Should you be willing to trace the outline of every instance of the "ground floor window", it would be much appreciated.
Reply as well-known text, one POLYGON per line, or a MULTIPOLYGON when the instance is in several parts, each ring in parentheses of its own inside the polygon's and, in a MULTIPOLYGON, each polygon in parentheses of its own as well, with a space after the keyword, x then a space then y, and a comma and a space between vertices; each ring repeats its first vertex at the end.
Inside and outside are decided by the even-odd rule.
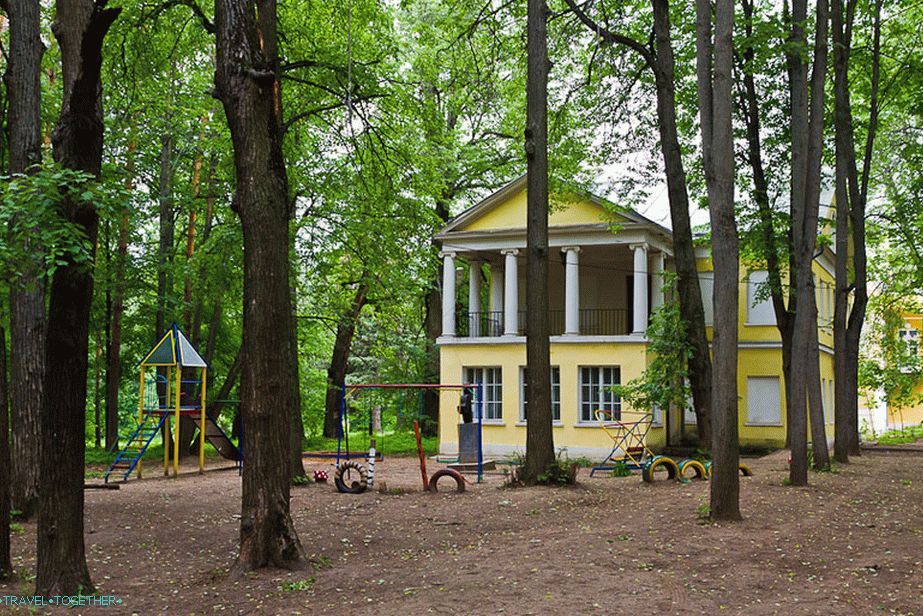
POLYGON ((781 404, 780 379, 776 376, 752 376, 747 378, 747 423, 753 425, 781 425, 781 404))
MULTIPOLYGON (((560 370, 559 366, 551 366, 551 395, 552 417, 553 421, 560 422, 560 408, 561 404, 560 385, 560 370)), ((528 371, 526 367, 520 367, 520 421, 527 421, 527 375, 528 371)))
POLYGON ((620 398, 611 391, 612 386, 620 384, 620 368, 616 366, 580 366, 579 371, 580 401, 580 413, 579 422, 591 422, 596 421, 595 411, 600 410, 607 411, 613 419, 621 419, 621 405, 620 398))
MULTIPOLYGON (((483 403, 482 412, 484 421, 502 421, 502 369, 498 367, 464 367, 464 384, 481 385, 480 390, 483 396, 483 403)), ((477 418, 476 398, 477 394, 476 389, 474 413, 477 418)))

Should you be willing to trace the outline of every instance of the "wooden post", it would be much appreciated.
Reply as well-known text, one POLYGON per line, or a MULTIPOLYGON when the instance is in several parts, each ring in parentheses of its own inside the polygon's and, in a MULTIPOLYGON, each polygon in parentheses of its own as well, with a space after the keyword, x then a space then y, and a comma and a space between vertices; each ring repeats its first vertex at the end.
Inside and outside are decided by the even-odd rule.
POLYGON ((418 421, 414 421, 414 429, 418 451, 424 492, 428 490, 428 478, 426 470, 425 457, 422 445, 418 421))

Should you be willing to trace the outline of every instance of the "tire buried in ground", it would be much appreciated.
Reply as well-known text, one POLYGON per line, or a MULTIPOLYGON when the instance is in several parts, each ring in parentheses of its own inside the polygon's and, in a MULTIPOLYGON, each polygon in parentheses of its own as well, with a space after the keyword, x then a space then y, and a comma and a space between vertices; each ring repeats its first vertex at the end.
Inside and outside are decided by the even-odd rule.
POLYGON ((437 483, 440 478, 445 477, 450 477, 454 479, 456 483, 456 492, 460 493, 465 492, 465 485, 466 481, 462 476, 462 475, 453 469, 441 469, 433 474, 428 483, 428 490, 434 493, 438 492, 437 483))
POLYGON ((739 463, 739 471, 741 476, 747 477, 754 476, 752 471, 747 464, 739 463))
POLYGON ((654 456, 646 467, 642 471, 642 477, 645 482, 650 483, 654 483, 656 478, 654 474, 656 470, 665 470, 667 473, 667 479, 676 480, 679 474, 678 466, 674 460, 665 456, 654 456))
POLYGON ((338 491, 342 493, 358 494, 366 491, 368 484, 368 474, 366 468, 362 465, 353 461, 347 461, 340 464, 335 473, 334 478, 334 482, 338 491))
POLYGON ((685 479, 691 479, 704 480, 708 478, 708 472, 704 464, 698 460, 692 459, 684 459, 679 462, 678 465, 680 476, 685 479))

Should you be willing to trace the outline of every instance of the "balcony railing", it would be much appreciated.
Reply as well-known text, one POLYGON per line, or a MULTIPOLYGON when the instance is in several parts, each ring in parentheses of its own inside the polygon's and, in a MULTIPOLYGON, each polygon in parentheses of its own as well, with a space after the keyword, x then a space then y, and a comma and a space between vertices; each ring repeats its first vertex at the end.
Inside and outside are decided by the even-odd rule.
MULTIPOLYGON (((580 325, 579 335, 595 336, 624 335, 629 334, 627 309, 581 309, 579 313, 580 325)), ((457 336, 462 337, 498 337, 504 335, 504 311, 489 311, 472 313, 462 312, 457 315, 457 336)), ((565 310, 551 310, 549 314, 549 332, 551 336, 563 335, 565 328, 565 310)), ((526 311, 518 311, 518 323, 517 334, 521 336, 526 334, 526 311)))

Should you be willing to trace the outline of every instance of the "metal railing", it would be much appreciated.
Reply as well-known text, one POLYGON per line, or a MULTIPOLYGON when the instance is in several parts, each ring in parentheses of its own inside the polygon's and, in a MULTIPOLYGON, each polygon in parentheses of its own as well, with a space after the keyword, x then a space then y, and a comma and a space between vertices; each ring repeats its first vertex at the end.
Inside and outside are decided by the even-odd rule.
MULTIPOLYGON (((579 310, 580 335, 592 336, 625 335, 630 333, 628 326, 627 309, 595 309, 583 309, 579 310)), ((498 337, 504 335, 504 311, 489 311, 487 312, 460 312, 457 316, 457 337, 498 337)), ((565 310, 550 310, 549 315, 549 333, 553 336, 563 335, 565 328, 565 310)), ((526 335, 526 311, 521 309, 518 313, 518 335, 526 335)))

